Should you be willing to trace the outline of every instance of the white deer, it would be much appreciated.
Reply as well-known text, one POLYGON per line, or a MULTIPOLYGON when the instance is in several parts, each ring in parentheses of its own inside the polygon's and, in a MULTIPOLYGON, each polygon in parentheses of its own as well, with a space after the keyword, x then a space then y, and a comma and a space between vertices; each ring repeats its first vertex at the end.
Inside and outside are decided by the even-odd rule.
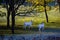
POLYGON ((25 30, 27 26, 29 29, 32 27, 32 20, 29 22, 24 22, 24 28, 25 30))
POLYGON ((43 31, 44 29, 44 23, 42 21, 42 23, 38 25, 38 27, 39 31, 43 31))

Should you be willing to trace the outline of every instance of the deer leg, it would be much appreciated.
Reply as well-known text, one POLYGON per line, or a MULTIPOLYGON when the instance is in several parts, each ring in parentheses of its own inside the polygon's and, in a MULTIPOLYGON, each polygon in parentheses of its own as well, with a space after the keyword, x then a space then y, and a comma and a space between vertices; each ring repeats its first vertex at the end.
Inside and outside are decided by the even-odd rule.
POLYGON ((30 31, 30 26, 28 27, 29 29, 30 31))
POLYGON ((24 26, 24 30, 26 30, 26 26, 24 26))
POLYGON ((42 26, 41 31, 42 33, 44 29, 44 28, 42 26))
POLYGON ((25 29, 26 31, 26 27, 25 25, 25 29))
POLYGON ((40 32, 40 27, 39 30, 40 32))

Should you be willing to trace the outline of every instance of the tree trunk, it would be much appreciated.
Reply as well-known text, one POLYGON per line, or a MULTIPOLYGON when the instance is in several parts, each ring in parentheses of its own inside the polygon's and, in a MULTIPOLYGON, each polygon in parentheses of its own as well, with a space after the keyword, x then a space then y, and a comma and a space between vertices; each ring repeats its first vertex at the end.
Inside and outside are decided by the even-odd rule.
POLYGON ((10 26, 10 19, 9 21, 10 13, 10 9, 8 7, 9 2, 8 4, 9 1, 7 0, 3 0, 6 2, 5 6, 7 10, 7 28, 11 27, 10 26))
POLYGON ((14 4, 14 0, 10 0, 13 2, 11 2, 11 6, 12 12, 11 10, 12 14, 12 34, 14 34, 14 30, 15 24, 15 15, 14 4))
POLYGON ((46 9, 46 1, 44 0, 44 5, 45 9, 44 7, 45 10, 46 20, 48 24, 48 17, 46 9))
POLYGON ((7 26, 9 29, 10 25, 10 18, 9 20, 10 15, 10 11, 8 9, 7 16, 7 26))
POLYGON ((13 9, 12 14, 12 34, 14 34, 14 30, 15 24, 15 11, 13 9))
POLYGON ((59 13, 60 11, 60 0, 57 0, 57 2, 59 6, 59 13))
POLYGON ((58 2, 59 8, 59 14, 60 12, 60 2, 58 2))
POLYGON ((48 17, 47 12, 45 7, 45 10, 46 20, 48 24, 48 17))

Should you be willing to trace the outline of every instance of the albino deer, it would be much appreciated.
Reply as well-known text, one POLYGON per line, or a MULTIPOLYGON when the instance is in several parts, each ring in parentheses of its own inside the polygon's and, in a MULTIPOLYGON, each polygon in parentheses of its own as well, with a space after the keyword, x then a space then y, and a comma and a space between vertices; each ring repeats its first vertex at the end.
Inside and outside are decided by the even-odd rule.
POLYGON ((30 30, 30 28, 32 25, 32 20, 29 22, 24 22, 24 26, 25 30, 27 26, 30 30))
POLYGON ((44 29, 44 23, 42 21, 42 23, 38 25, 39 32, 40 30, 43 31, 44 29))

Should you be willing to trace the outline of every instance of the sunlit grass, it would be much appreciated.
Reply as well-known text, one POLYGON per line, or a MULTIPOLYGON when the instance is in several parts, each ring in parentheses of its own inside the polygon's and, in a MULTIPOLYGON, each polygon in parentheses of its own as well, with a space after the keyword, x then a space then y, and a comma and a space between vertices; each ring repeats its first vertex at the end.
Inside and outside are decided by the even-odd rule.
MULTIPOLYGON (((38 27, 36 26, 42 22, 46 23, 45 24, 45 27, 48 28, 60 28, 60 15, 59 11, 54 9, 55 10, 47 11, 49 22, 47 24, 45 14, 46 13, 42 12, 38 15, 40 16, 28 17, 24 17, 16 16, 15 21, 16 26, 22 25, 23 27, 24 22, 29 22, 31 19, 33 22, 32 28, 33 27, 38 27)), ((8 20, 1 20, 0 18, 0 25, 4 26, 8 25, 6 24, 7 22, 6 21, 8 20)), ((1 10, 7 12, 5 10, 7 9, 3 10, 1 8, 0 12, 1 10)), ((11 26, 11 21, 10 24, 11 26)))

